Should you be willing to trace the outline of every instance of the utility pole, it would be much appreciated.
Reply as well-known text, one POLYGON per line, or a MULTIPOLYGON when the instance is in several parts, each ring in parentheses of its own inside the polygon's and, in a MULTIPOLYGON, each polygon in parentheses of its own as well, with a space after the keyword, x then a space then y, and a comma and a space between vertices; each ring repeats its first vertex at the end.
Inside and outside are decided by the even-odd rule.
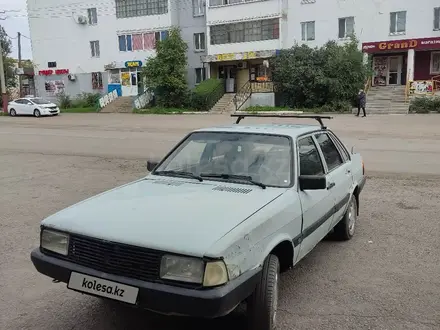
MULTIPOLYGON (((22 61, 21 44, 21 33, 19 32, 17 33, 18 47, 18 68, 22 68, 22 61)), ((22 97, 22 76, 23 75, 19 74, 19 97, 22 97)))
POLYGON ((5 74, 4 70, 3 55, 3 50, 1 42, 0 43, 0 76, 1 86, 1 90, 3 105, 3 109, 4 113, 8 113, 8 107, 7 109, 8 103, 8 99, 6 87, 5 74))

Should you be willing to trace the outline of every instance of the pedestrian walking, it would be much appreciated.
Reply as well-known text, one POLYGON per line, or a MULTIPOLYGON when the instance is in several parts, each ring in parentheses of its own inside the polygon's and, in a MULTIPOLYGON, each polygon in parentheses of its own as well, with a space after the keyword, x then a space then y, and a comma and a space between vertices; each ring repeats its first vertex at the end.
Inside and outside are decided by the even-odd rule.
POLYGON ((363 117, 366 117, 366 109, 365 111, 366 103, 366 95, 363 89, 360 89, 358 95, 358 111, 356 116, 359 116, 361 107, 363 111, 363 117))

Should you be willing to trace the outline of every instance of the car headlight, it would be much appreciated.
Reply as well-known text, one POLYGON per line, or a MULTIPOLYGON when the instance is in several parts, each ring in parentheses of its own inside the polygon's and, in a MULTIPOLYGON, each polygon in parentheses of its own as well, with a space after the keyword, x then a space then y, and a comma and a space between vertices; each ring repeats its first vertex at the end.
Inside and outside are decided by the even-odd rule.
POLYGON ((162 259, 160 270, 160 277, 163 279, 202 284, 207 287, 220 285, 226 283, 228 280, 228 275, 226 267, 223 261, 205 262, 201 259, 168 255, 165 255, 162 259))
POLYGON ((47 229, 43 229, 41 236, 41 248, 66 256, 68 255, 68 247, 69 237, 67 234, 47 229))
POLYGON ((170 255, 165 255, 162 259, 160 270, 160 278, 165 279, 185 282, 196 283, 202 283, 203 279, 204 271, 204 264, 203 260, 195 258, 187 257, 174 256, 170 255))

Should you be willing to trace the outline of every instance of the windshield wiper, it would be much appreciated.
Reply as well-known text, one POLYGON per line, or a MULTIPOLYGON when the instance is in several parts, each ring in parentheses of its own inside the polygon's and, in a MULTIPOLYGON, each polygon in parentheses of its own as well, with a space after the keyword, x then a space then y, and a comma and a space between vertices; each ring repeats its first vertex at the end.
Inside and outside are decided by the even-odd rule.
POLYGON ((199 177, 214 178, 219 178, 227 180, 230 179, 243 180, 255 185, 256 185, 264 189, 266 189, 266 185, 260 182, 253 180, 251 176, 241 175, 228 174, 224 173, 219 174, 213 173, 203 173, 199 175, 201 176, 199 177))
POLYGON ((196 179, 201 182, 203 181, 203 178, 201 176, 194 174, 190 172, 180 171, 169 170, 166 170, 162 171, 155 171, 154 174, 157 175, 164 175, 180 177, 191 178, 196 179))

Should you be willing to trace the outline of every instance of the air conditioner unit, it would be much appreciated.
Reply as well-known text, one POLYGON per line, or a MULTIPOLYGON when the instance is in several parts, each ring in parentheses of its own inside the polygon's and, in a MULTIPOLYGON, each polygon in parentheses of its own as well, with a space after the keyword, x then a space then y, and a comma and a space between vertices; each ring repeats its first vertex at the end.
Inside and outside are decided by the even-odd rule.
POLYGON ((78 16, 78 18, 77 19, 79 24, 87 24, 87 20, 88 21, 86 16, 78 16))
POLYGON ((76 78, 75 74, 68 74, 68 80, 73 81, 77 80, 76 79, 76 78))
POLYGON ((247 67, 247 62, 239 62, 237 65, 238 68, 241 69, 246 69, 247 67))

